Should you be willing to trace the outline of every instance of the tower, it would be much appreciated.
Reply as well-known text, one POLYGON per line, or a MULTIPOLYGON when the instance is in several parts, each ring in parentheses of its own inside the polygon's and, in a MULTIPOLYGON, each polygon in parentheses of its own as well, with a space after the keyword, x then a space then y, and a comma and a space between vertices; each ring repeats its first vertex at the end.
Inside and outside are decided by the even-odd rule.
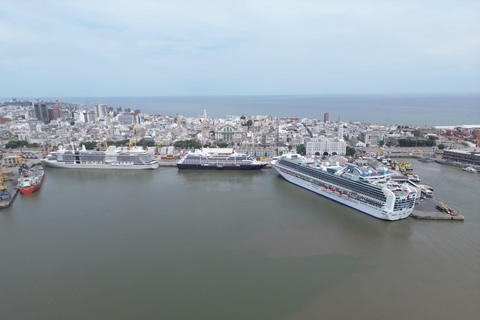
POLYGON ((339 124, 338 129, 337 136, 338 140, 343 140, 343 125, 341 124, 339 124))

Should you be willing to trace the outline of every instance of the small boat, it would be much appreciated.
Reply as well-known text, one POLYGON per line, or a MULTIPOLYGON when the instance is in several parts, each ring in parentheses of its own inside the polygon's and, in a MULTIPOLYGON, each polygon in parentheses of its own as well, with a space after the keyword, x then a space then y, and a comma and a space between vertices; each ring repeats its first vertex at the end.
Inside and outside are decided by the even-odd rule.
POLYGON ((42 185, 45 175, 44 170, 42 166, 36 166, 31 169, 27 171, 25 176, 19 179, 19 191, 23 194, 33 193, 39 189, 42 185))
POLYGON ((478 171, 474 168, 470 166, 468 166, 461 169, 467 172, 473 173, 477 173, 478 171))
POLYGON ((418 161, 430 163, 435 161, 434 160, 428 156, 426 155, 422 156, 422 157, 418 159, 418 161))
POLYGON ((405 169, 408 171, 412 171, 413 169, 409 162, 406 162, 405 165, 405 169))

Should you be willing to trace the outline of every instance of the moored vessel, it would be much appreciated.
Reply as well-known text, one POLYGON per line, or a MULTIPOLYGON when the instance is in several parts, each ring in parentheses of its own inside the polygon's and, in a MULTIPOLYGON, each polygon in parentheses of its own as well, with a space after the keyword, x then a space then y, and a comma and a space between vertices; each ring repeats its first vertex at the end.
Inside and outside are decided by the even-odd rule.
POLYGON ((51 152, 46 159, 42 159, 42 164, 49 167, 62 168, 99 169, 124 169, 128 170, 137 169, 155 169, 159 166, 158 161, 154 159, 152 155, 139 147, 135 147, 131 149, 123 148, 118 148, 110 145, 106 151, 93 151, 83 148, 79 150, 67 150, 62 147, 57 151, 51 152))
POLYGON ((348 163, 344 166, 332 166, 320 163, 309 165, 304 157, 294 154, 284 155, 281 159, 272 161, 272 167, 288 181, 320 195, 382 220, 400 220, 406 218, 412 213, 417 192, 406 183, 397 183, 391 179, 391 173, 385 167, 376 169, 369 166, 360 166, 348 163))
POLYGON ((257 161, 254 157, 248 155, 233 153, 229 155, 215 155, 197 152, 193 153, 189 153, 184 156, 177 162, 177 166, 179 169, 212 170, 259 170, 266 166, 269 163, 257 161))
POLYGON ((469 166, 462 168, 462 170, 468 172, 472 173, 476 173, 478 172, 477 169, 474 168, 470 166, 469 166))
POLYGON ((19 190, 22 194, 26 194, 35 192, 35 191, 39 190, 42 185, 44 180, 45 174, 44 170, 42 166, 34 166, 29 170, 25 171, 24 176, 19 179, 19 190))
POLYGON ((430 163, 434 162, 434 160, 430 157, 427 155, 426 155, 422 156, 422 157, 418 159, 418 161, 430 163))

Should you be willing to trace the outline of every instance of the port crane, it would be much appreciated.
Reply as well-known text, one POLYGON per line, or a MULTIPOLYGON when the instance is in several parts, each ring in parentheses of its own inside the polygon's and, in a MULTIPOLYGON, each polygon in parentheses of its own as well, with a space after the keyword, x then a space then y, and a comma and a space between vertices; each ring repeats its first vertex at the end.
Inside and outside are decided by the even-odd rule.
POLYGON ((21 145, 20 146, 20 157, 16 151, 15 155, 16 155, 19 166, 19 172, 20 174, 24 172, 24 171, 28 171, 28 166, 26 163, 25 159, 23 155, 23 149, 21 145))
POLYGON ((163 146, 163 143, 164 142, 160 141, 156 143, 156 154, 160 154, 162 146, 163 146))
POLYGON ((0 200, 7 200, 11 199, 11 195, 8 190, 7 185, 4 183, 6 179, 5 178, 2 171, 2 167, 0 164, 0 200))
POLYGON ((132 137, 130 138, 129 145, 129 150, 132 150, 132 148, 135 144, 136 145, 135 137, 136 125, 135 116, 133 120, 133 124, 132 137))
POLYGON ((105 149, 105 152, 108 148, 108 145, 106 141, 103 136, 98 120, 97 122, 96 120, 97 126, 101 140, 103 145, 105 149))

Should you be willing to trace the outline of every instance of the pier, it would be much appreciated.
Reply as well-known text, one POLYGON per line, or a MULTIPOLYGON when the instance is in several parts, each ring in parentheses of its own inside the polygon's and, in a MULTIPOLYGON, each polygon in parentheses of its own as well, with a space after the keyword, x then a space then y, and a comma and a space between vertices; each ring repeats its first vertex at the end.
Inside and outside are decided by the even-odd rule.
MULTIPOLYGON (((3 175, 8 178, 4 180, 4 183, 7 187, 7 192, 11 195, 10 199, 0 199, 0 210, 10 207, 13 203, 19 193, 19 186, 18 180, 20 176, 17 165, 12 167, 2 167, 3 175)), ((26 163, 30 169, 33 164, 39 164, 41 160, 37 159, 26 159, 26 163)))
POLYGON ((13 170, 4 171, 3 174, 5 176, 9 176, 9 178, 8 179, 4 181, 4 183, 7 187, 7 189, 6 189, 11 196, 9 199, 0 199, 0 209, 4 209, 7 208, 12 205, 12 204, 19 192, 18 184, 18 180, 19 176, 17 167, 15 167, 11 169, 13 170))
POLYGON ((416 204, 412 213, 410 216, 417 219, 430 220, 443 220, 464 221, 465 217, 457 212, 449 213, 439 211, 436 207, 437 206, 445 205, 442 202, 435 198, 426 198, 418 204, 416 204))

